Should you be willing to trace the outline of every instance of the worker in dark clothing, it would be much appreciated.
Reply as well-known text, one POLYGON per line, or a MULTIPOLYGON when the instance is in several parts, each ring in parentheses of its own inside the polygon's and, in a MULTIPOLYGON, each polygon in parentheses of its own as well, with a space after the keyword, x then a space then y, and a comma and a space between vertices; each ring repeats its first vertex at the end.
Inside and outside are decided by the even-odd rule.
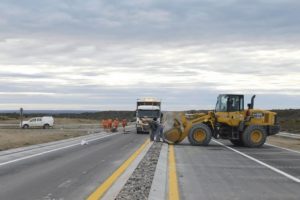
POLYGON ((161 141, 160 140, 160 136, 161 126, 159 122, 158 123, 157 118, 154 118, 153 121, 152 121, 148 124, 150 124, 150 141, 154 141, 155 140, 157 142, 161 141))

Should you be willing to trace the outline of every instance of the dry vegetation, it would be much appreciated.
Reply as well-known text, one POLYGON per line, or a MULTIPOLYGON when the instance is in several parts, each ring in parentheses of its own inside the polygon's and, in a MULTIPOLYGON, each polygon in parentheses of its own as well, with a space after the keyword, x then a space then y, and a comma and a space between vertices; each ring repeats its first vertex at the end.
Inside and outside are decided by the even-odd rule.
MULTIPOLYGON (((55 121, 55 125, 78 124, 99 124, 100 122, 100 120, 90 119, 71 118, 70 118, 54 118, 55 121)), ((18 124, 20 123, 19 119, 6 117, 4 116, 0 116, 0 124, 18 124)), ((31 119, 29 118, 24 118, 24 121, 27 120, 31 119)))
POLYGON ((55 124, 57 125, 74 124, 100 124, 100 120, 89 119, 85 119, 71 118, 55 118, 55 124))
POLYGON ((88 134, 88 131, 79 130, 65 129, 62 130, 58 129, 49 129, 45 130, 39 129, 30 129, 26 130, 18 129, 0 129, 0 150, 5 150, 7 149, 20 147, 30 145, 43 143, 65 139, 84 135, 88 134))
MULTIPOLYGON (((20 147, 30 145, 44 143, 64 139, 86 135, 95 130, 100 128, 99 120, 81 119, 76 118, 72 119, 68 118, 55 118, 55 127, 48 129, 37 129, 39 128, 31 129, 20 129, 16 125, 9 127, 4 127, 0 128, 0 150, 5 150, 7 149, 20 147)), ((0 120, 0 124, 18 124, 19 122, 18 120, 9 118, 4 119, 0 120)))
POLYGON ((281 126, 281 130, 284 131, 294 133, 300 133, 300 109, 290 109, 286 110, 274 110, 278 115, 279 121, 281 126))
POLYGON ((25 120, 35 117, 47 116, 52 115, 55 121, 53 129, 33 129, 31 128, 27 130, 21 129, 18 127, 20 122, 19 119, 19 113, 2 113, 0 117, 0 150, 2 150, 24 146, 42 143, 75 137, 85 135, 100 129, 100 123, 101 119, 114 118, 124 119, 125 118, 129 121, 131 121, 134 115, 134 111, 104 111, 102 112, 72 113, 49 114, 41 113, 35 113, 25 114, 25 120))

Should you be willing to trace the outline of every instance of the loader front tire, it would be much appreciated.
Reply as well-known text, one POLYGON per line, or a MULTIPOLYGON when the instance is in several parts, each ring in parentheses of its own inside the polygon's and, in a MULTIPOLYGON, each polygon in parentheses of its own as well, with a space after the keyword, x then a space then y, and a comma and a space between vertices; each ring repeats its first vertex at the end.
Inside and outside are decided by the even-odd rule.
POLYGON ((251 148, 260 147, 265 143, 267 136, 266 130, 261 126, 255 125, 249 125, 245 130, 242 135, 242 140, 245 146, 251 148))
POLYGON ((189 132, 188 137, 188 139, 191 145, 199 146, 201 145, 205 146, 208 145, 212 137, 212 134, 211 129, 205 124, 201 123, 193 126, 189 132))

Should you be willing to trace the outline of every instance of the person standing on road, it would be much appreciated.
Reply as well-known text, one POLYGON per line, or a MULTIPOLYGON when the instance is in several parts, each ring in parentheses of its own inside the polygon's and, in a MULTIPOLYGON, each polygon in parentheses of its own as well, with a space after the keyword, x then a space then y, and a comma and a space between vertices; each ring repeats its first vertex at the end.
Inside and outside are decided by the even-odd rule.
POLYGON ((117 131, 119 125, 119 121, 118 118, 116 118, 113 123, 114 128, 113 126, 113 128, 117 131))
POLYGON ((127 120, 125 119, 122 120, 122 125, 124 133, 126 133, 125 127, 127 126, 127 120))
POLYGON ((154 141, 155 140, 157 142, 161 141, 160 140, 160 136, 161 126, 159 122, 158 123, 157 118, 154 118, 153 121, 152 121, 148 124, 150 124, 150 141, 154 141))
POLYGON ((163 115, 164 117, 163 113, 161 113, 160 118, 160 138, 161 138, 163 142, 165 142, 165 138, 163 132, 164 128, 163 123, 163 115))

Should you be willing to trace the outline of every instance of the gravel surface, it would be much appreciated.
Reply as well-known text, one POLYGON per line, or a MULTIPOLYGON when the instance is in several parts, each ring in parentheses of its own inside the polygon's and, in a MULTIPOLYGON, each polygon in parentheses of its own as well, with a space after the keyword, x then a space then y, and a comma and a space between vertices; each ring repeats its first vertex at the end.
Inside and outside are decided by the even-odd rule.
POLYGON ((155 142, 151 147, 147 153, 126 183, 121 191, 116 198, 116 200, 122 200, 126 199, 131 200, 137 200, 148 199, 149 194, 157 164, 160 153, 162 147, 162 143, 160 142, 155 142))
POLYGON ((270 144, 276 145, 282 147, 292 149, 298 151, 300 151, 300 140, 298 139, 287 138, 274 135, 275 136, 271 136, 267 138, 267 142, 270 144))

